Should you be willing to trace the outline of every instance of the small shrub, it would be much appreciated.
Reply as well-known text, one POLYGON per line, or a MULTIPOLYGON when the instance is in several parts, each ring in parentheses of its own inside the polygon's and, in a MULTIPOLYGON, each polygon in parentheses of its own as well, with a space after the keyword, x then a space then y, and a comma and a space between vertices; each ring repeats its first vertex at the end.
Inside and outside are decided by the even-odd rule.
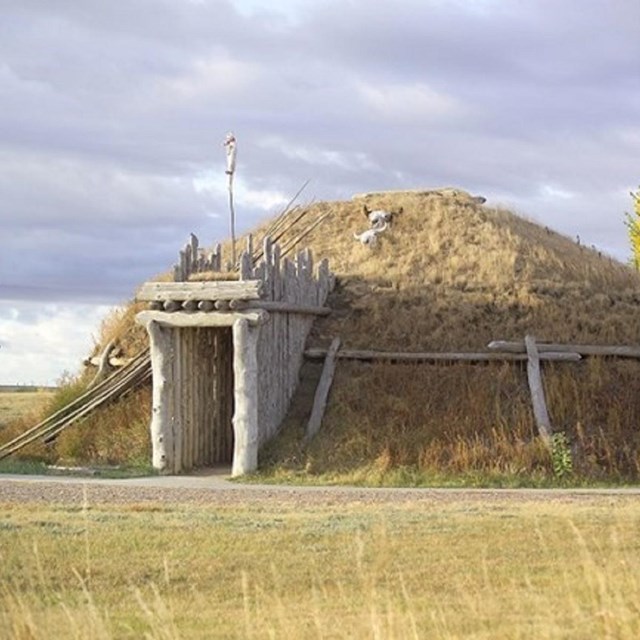
POLYGON ((572 475, 573 471, 573 463, 572 454, 566 434, 563 432, 556 432, 551 439, 551 452, 553 471, 556 478, 560 479, 564 479, 572 475))

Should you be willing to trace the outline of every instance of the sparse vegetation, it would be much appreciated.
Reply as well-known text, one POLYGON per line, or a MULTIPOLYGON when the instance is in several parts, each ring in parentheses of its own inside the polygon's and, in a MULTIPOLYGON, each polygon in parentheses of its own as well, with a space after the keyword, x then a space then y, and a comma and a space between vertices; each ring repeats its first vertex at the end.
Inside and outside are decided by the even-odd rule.
POLYGON ((566 434, 563 432, 556 432, 551 439, 551 453, 553 469, 555 477, 559 479, 565 479, 570 477, 573 471, 573 464, 571 451, 566 434))
POLYGON ((393 504, 301 505, 280 501, 258 505, 173 506, 154 503, 123 505, 16 505, 0 508, 0 636, 14 639, 121 638, 376 638, 597 638, 636 639, 640 633, 640 557, 637 533, 640 509, 636 498, 605 497, 572 501, 432 500, 393 504))
POLYGON ((626 221, 632 252, 631 263, 635 269, 640 270, 640 188, 635 193, 631 193, 631 196, 634 202, 634 210, 633 214, 626 213, 626 221))

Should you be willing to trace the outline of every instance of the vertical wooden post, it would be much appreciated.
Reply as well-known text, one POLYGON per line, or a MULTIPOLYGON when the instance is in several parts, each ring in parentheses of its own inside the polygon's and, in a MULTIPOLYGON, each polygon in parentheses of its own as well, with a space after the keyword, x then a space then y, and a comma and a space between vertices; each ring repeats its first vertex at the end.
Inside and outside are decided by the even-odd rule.
POLYGON ((174 443, 171 406, 173 406, 172 397, 173 392, 172 367, 172 330, 152 321, 147 324, 147 330, 150 340, 150 350, 153 378, 152 405, 152 415, 150 427, 152 448, 152 463, 154 468, 165 473, 174 473, 174 443))
POLYGON ((230 212, 230 222, 232 258, 231 257, 233 271, 236 267, 236 250, 235 227, 235 214, 233 192, 233 174, 229 174, 228 179, 229 202, 230 212))
POLYGON ((229 204, 230 210, 230 226, 232 245, 232 269, 236 269, 236 250, 235 227, 235 214, 233 198, 233 180, 235 172, 236 164, 237 144, 236 139, 233 133, 229 132, 227 135, 223 144, 226 148, 227 164, 226 173, 228 177, 229 204))
POLYGON ((233 425, 235 440, 232 470, 232 476, 239 476, 256 470, 258 461, 258 377, 257 344, 259 332, 259 327, 251 327, 246 319, 242 318, 235 321, 233 327, 233 363, 235 386, 235 411, 233 419, 233 425))
POLYGON ((534 336, 526 335, 525 341, 528 357, 527 368, 528 380, 531 394, 534 416, 539 434, 545 442, 550 443, 551 435, 552 431, 546 405, 541 376, 539 355, 534 336))

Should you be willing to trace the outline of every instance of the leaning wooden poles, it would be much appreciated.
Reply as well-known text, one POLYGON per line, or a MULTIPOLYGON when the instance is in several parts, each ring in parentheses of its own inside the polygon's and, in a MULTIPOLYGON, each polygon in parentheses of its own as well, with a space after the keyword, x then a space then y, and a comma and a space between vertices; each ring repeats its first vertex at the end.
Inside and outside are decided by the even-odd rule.
POLYGON ((540 368, 540 356, 536 344, 535 338, 528 334, 525 338, 525 343, 527 351, 527 375, 531 396, 534 416, 539 435, 548 444, 550 444, 552 431, 546 404, 540 368))

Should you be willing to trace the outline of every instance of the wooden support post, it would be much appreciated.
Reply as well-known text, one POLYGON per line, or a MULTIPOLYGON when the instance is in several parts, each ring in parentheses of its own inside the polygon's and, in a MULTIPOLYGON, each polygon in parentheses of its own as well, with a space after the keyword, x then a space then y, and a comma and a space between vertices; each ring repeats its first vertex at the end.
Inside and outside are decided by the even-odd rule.
POLYGON ((242 318, 235 321, 233 325, 233 362, 235 386, 235 412, 233 418, 233 427, 235 440, 232 469, 232 476, 236 477, 257 470, 259 437, 258 426, 258 372, 257 347, 259 328, 253 328, 246 319, 242 318))
POLYGON ((541 376, 539 355, 534 336, 526 335, 525 342, 528 358, 527 369, 528 379, 531 395, 534 415, 539 434, 547 444, 550 444, 552 430, 547 410, 541 376))
POLYGON ((152 450, 152 463, 154 468, 165 473, 174 473, 174 443, 172 419, 172 401, 173 387, 171 371, 173 354, 172 352, 173 330, 152 321, 146 325, 150 340, 150 351, 153 376, 152 407, 152 415, 150 427, 152 450))
POLYGON ((336 354, 340 345, 340 338, 336 337, 332 342, 326 356, 323 369, 316 391, 311 415, 307 425, 304 440, 305 445, 313 438, 320 428, 326 407, 329 393, 332 383, 335 370, 336 358, 336 354))

